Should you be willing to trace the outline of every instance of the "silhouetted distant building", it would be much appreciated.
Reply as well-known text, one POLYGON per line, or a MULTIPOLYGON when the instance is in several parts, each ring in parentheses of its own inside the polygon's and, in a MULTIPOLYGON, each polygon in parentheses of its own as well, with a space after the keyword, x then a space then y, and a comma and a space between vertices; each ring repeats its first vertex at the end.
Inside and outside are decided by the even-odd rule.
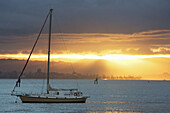
POLYGON ((37 73, 42 73, 41 68, 38 68, 37 71, 37 73))

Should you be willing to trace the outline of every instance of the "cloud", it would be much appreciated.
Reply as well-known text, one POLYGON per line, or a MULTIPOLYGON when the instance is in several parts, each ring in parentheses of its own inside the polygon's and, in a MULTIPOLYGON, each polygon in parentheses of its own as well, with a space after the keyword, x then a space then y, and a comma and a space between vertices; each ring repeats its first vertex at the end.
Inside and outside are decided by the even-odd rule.
MULTIPOLYGON (((154 0, 145 0, 139 1, 127 0, 106 0, 108 1, 100 0, 74 0, 70 1, 66 0, 53 0, 47 1, 43 0, 34 0, 24 1, 20 0, 16 1, 11 0, 7 1, 0 1, 0 11, 1 15, 0 22, 0 54, 13 53, 29 53, 32 46, 46 16, 50 8, 54 8, 53 17, 52 27, 53 37, 52 42, 53 46, 52 47, 53 53, 63 53, 68 51, 72 53, 88 53, 105 54, 109 53, 116 54, 169 54, 170 28, 170 17, 169 13, 170 9, 169 5, 170 1, 154 0), (161 49, 161 53, 152 51, 161 48, 166 48, 165 50, 161 49), (67 47, 62 44, 66 43, 67 47)), ((48 44, 48 25, 46 25, 40 40, 35 50, 35 53, 46 53, 46 47, 48 44)))
MULTIPOLYGON (((151 31, 139 32, 131 34, 120 34, 92 33, 56 33, 52 34, 52 53, 78 53, 87 54, 89 53, 102 55, 105 54, 142 54, 140 55, 147 54, 169 54, 170 44, 169 45, 170 39, 170 30, 149 30, 151 31)), ((0 36, 1 40, 0 44, 1 48, 0 52, 1 54, 10 53, 29 53, 37 36, 37 34, 29 34, 31 35, 7 36, 0 36)), ((48 39, 48 34, 42 34, 38 43, 35 50, 35 53, 47 53, 48 39)))
POLYGON ((163 47, 159 47, 157 48, 151 48, 151 51, 154 53, 166 54, 164 53, 169 54, 170 54, 170 48, 163 47))
MULTIPOLYGON (((18 1, 8 0, 9 1, 2 0, 0 3, 0 11, 1 15, 0 22, 1 22, 0 27, 0 35, 7 35, 30 34, 34 34, 38 32, 50 8, 54 8, 53 23, 53 30, 56 34, 60 29, 64 33, 129 33, 140 32, 142 31, 160 29, 170 29, 170 20, 169 22, 170 17, 169 12, 170 8, 168 4, 170 3, 169 1, 156 0, 143 0, 139 1, 127 0, 129 1, 123 0, 106 0, 108 1, 100 0, 74 0, 70 1, 66 0, 48 0, 50 1, 42 0, 31 0, 27 1, 17 0, 18 1)), ((45 29, 45 33, 49 32, 45 29)))
POLYGON ((133 36, 136 38, 140 38, 153 39, 154 38, 155 39, 156 38, 160 39, 165 38, 169 38, 170 34, 170 30, 152 30, 148 31, 136 33, 133 33, 133 36))

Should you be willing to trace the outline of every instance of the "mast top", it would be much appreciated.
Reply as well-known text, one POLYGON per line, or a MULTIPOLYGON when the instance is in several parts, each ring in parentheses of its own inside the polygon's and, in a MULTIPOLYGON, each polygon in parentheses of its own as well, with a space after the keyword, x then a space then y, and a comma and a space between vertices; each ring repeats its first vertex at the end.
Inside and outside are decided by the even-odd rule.
POLYGON ((50 12, 54 11, 52 10, 54 9, 50 9, 50 12))

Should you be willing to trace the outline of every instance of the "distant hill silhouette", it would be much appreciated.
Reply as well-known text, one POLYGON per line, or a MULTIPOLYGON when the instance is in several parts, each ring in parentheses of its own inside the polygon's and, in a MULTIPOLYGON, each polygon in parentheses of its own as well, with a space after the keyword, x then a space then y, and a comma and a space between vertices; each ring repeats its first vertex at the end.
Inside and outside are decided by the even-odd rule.
MULTIPOLYGON (((139 76, 121 76, 105 75, 95 74, 85 73, 87 74, 77 73, 73 72, 69 67, 68 63, 64 62, 52 62, 51 65, 51 70, 50 77, 53 79, 96 79, 97 76, 99 80, 100 79, 115 80, 139 80, 142 78, 139 76)), ((24 60, 10 59, 0 59, 0 78, 10 79, 17 79, 22 69, 25 62, 24 60)), ((40 61, 30 61, 29 64, 22 77, 24 79, 45 79, 47 74, 41 70, 46 70, 46 62, 40 61)), ((101 62, 97 62, 98 64, 99 66, 101 62)), ((95 70, 96 74, 98 70, 95 70)))

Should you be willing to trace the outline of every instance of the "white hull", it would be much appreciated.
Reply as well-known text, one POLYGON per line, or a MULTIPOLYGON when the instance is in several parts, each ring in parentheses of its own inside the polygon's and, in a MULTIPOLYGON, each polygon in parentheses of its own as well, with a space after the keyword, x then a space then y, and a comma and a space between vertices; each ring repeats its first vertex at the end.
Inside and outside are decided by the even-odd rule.
POLYGON ((51 98, 45 97, 47 98, 41 97, 35 97, 23 96, 19 96, 22 102, 25 103, 85 103, 87 98, 89 97, 83 97, 77 98, 79 97, 75 98, 51 98))

